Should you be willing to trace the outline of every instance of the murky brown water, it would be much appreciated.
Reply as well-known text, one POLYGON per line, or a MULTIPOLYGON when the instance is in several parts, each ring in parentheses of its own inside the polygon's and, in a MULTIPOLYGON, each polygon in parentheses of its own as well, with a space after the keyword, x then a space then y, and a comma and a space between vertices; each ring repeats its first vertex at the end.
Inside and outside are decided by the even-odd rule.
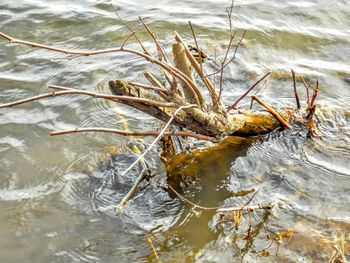
MULTIPOLYGON (((273 210, 270 215, 260 212, 243 218, 239 230, 235 231, 231 220, 223 223, 214 211, 200 211, 183 202, 167 188, 165 169, 159 160, 157 148, 147 157, 157 174, 148 182, 144 182, 141 189, 118 217, 114 215, 114 208, 130 188, 138 173, 137 168, 123 178, 117 177, 135 158, 130 149, 131 144, 136 143, 147 146, 151 139, 138 142, 134 139, 106 134, 85 134, 48 137, 50 130, 97 126, 151 130, 159 125, 157 121, 131 108, 85 97, 69 96, 40 101, 0 111, 0 262, 144 262, 157 260, 146 237, 150 236, 162 262, 242 262, 299 262, 327 262, 337 248, 342 250, 342 244, 349 260, 350 204, 349 200, 350 188, 350 68, 349 64, 350 8, 348 1, 302 0, 279 1, 255 0, 236 1, 234 9, 234 25, 239 35, 247 29, 246 40, 237 55, 237 59, 226 70, 224 101, 230 103, 261 75, 270 70, 274 71, 267 87, 258 95, 266 102, 278 104, 294 104, 290 74, 291 67, 309 79, 319 78, 321 84, 318 102, 321 106, 318 115, 323 139, 308 139, 304 130, 296 126, 292 131, 272 134, 253 140, 235 140, 222 144, 218 149, 183 157, 183 166, 177 167, 173 174, 192 177, 182 189, 182 194, 193 202, 205 206, 218 206, 246 203, 250 196, 234 197, 233 192, 261 188, 251 204, 280 201, 284 207, 273 210), (284 238, 276 256, 278 244, 267 239, 289 229, 293 229, 293 236, 284 238), (246 238, 250 219, 254 241, 246 238), (78 158, 76 163, 66 172, 67 167, 78 158)), ((44 1, 40 0, 14 1, 1 0, 0 5, 0 31, 24 39, 74 49, 98 49, 119 45, 128 33, 114 13, 111 3, 115 5, 120 15, 138 30, 143 30, 136 18, 141 15, 156 29, 164 44, 170 46, 174 30, 180 32, 187 41, 191 41, 188 19, 195 24, 201 46, 213 57, 215 47, 222 55, 228 40, 228 24, 225 11, 229 1, 146 1, 142 2, 118 1, 44 1)), ((67 60, 64 55, 27 47, 11 45, 0 39, 0 103, 47 92, 47 83, 108 92, 107 81, 118 78, 140 79, 143 70, 157 69, 128 54, 113 54, 67 60)), ((148 47, 154 47, 146 34, 142 33, 141 37, 148 47)))

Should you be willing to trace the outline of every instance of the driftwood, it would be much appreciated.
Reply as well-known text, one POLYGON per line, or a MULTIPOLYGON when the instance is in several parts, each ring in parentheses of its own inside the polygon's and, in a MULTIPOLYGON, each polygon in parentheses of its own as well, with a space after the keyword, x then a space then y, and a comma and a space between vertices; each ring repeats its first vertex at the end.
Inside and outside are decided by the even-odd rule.
MULTIPOLYGON (((8 41, 12 44, 18 44, 47 50, 77 57, 122 52, 143 58, 148 62, 159 66, 161 70, 156 74, 149 72, 144 72, 144 76, 151 84, 146 84, 133 81, 113 80, 109 82, 109 88, 113 95, 63 87, 55 85, 50 85, 55 91, 16 101, 0 104, 0 108, 7 108, 37 100, 58 96, 71 95, 85 95, 100 99, 104 99, 132 107, 152 116, 166 123, 161 132, 157 131, 131 131, 93 127, 69 130, 53 131, 50 135, 57 135, 82 132, 108 132, 128 136, 157 136, 150 146, 123 174, 128 172, 143 159, 146 153, 158 142, 174 136, 189 137, 214 142, 218 142, 229 136, 251 137, 268 133, 279 128, 292 128, 288 122, 293 115, 290 110, 282 109, 280 113, 265 104, 254 95, 251 99, 257 102, 266 110, 243 110, 235 108, 241 99, 248 95, 250 91, 261 83, 270 73, 264 75, 231 105, 223 105, 221 101, 223 87, 224 69, 235 57, 238 48, 245 34, 245 31, 234 50, 233 55, 229 60, 229 54, 235 37, 230 20, 230 43, 220 68, 209 74, 205 72, 204 60, 207 56, 199 49, 193 26, 190 22, 191 29, 196 46, 189 48, 180 35, 175 32, 175 40, 172 46, 172 59, 166 53, 156 36, 146 24, 142 18, 139 19, 155 43, 157 56, 152 55, 142 44, 134 31, 123 21, 131 33, 119 47, 90 51, 72 50, 21 40, 0 32, 0 37, 8 41), (131 49, 124 47, 132 36, 140 43, 141 50, 131 49), (178 128, 174 131, 166 130, 172 125, 178 128), (215 75, 219 75, 219 84, 215 83, 215 75), (209 99, 205 97, 204 88, 209 95, 209 99), (214 77, 213 81, 208 77, 214 77)), ((317 134, 313 117, 316 108, 315 101, 317 96, 318 82, 310 99, 309 94, 309 87, 301 77, 307 92, 307 113, 306 122, 311 134, 317 134)), ((294 92, 299 110, 300 105, 296 87, 295 73, 293 71, 294 87, 294 92)), ((124 202, 120 206, 120 210, 137 188, 137 181, 124 202)), ((163 157, 171 164, 174 159, 165 157, 166 153, 163 157)), ((228 15, 231 16, 232 6, 228 15)))
MULTIPOLYGON (((109 86, 114 96, 87 91, 71 89, 53 85, 58 91, 0 105, 0 108, 13 106, 34 100, 61 95, 72 94, 82 94, 115 101, 128 105, 144 112, 162 121, 167 122, 178 108, 195 103, 198 107, 186 107, 180 111, 174 117, 172 124, 193 133, 219 140, 227 136, 241 136, 246 137, 264 134, 280 127, 290 128, 285 119, 288 115, 282 116, 269 108, 268 111, 252 111, 232 110, 232 104, 227 111, 221 103, 214 86, 205 73, 202 64, 199 64, 179 34, 175 32, 175 41, 173 45, 173 55, 174 63, 170 62, 162 51, 163 60, 151 56, 149 52, 142 52, 128 49, 124 47, 92 51, 79 51, 63 49, 17 39, 0 32, 0 37, 7 39, 12 43, 16 43, 63 53, 83 56, 103 54, 113 52, 126 52, 138 55, 153 63, 157 64, 164 70, 166 79, 171 85, 167 87, 151 73, 145 72, 146 77, 152 85, 139 84, 122 80, 110 81, 109 86), (211 104, 207 104, 200 87, 196 82, 192 69, 194 69, 207 90, 211 98, 211 104), (177 80, 182 84, 179 88, 177 80)), ((157 49, 164 50, 157 41, 157 49)), ((260 99, 254 98, 260 103, 260 99)))

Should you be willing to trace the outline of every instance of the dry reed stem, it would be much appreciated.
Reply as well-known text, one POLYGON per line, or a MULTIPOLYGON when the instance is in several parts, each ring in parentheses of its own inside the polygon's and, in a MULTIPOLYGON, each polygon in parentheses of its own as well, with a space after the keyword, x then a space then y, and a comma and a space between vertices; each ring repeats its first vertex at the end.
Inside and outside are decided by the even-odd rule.
POLYGON ((171 185, 168 185, 168 186, 182 201, 186 202, 192 206, 194 207, 192 208, 198 208, 204 210, 216 210, 220 207, 205 207, 194 203, 189 200, 176 191, 171 185))
POLYGON ((129 200, 131 199, 136 192, 138 187, 143 180, 149 175, 147 166, 144 159, 142 159, 141 158, 140 163, 142 167, 142 170, 139 175, 137 179, 135 181, 132 187, 128 192, 123 198, 116 209, 116 213, 120 213, 121 211, 129 200))

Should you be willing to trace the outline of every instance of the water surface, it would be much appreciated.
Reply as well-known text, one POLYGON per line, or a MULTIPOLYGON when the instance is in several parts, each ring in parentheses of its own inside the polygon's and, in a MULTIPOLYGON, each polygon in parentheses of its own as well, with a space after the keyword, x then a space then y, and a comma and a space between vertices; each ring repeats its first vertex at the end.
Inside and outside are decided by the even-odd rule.
MULTIPOLYGON (((250 217, 243 217, 239 230, 235 230, 231 220, 224 222, 212 211, 201 211, 182 201, 168 189, 168 183, 179 183, 175 178, 167 181, 165 169, 158 156, 159 150, 155 148, 146 158, 155 172, 155 177, 141 185, 141 189, 118 217, 114 213, 114 208, 131 187, 139 172, 137 167, 124 177, 117 176, 136 159, 131 149, 134 144, 147 147, 151 139, 137 140, 109 134, 85 134, 48 137, 51 130, 94 126, 138 130, 150 130, 160 127, 160 122, 127 106, 79 96, 58 97, 7 109, 0 109, 0 262, 145 262, 157 260, 146 237, 151 238, 162 262, 275 262, 327 262, 343 242, 349 260, 350 211, 349 206, 350 182, 350 89, 349 42, 350 36, 349 1, 302 0, 279 1, 255 0, 234 1, 233 23, 239 37, 246 30, 246 36, 234 62, 226 68, 223 101, 228 105, 268 70, 273 72, 266 86, 259 94, 260 99, 277 106, 294 105, 290 68, 301 74, 313 84, 317 77, 320 81, 318 119, 322 138, 308 139, 305 129, 297 126, 291 131, 278 132, 251 140, 235 140, 227 142, 211 151, 184 157, 183 162, 173 173, 182 180, 181 193, 194 203, 209 207, 246 203, 251 195, 235 197, 234 192, 261 188, 250 204, 281 202, 283 206, 268 213, 258 212, 251 217, 256 235, 253 243, 246 239, 250 217), (278 250, 278 243, 269 241, 278 233, 287 233, 290 228, 294 234, 284 239, 278 250)), ((169 52, 173 38, 173 31, 178 31, 186 41, 193 42, 187 22, 191 20, 195 26, 200 45, 214 60, 214 53, 223 56, 228 42, 229 26, 225 9, 230 5, 229 1, 190 1, 148 0, 141 3, 136 1, 44 1, 40 0, 14 1, 3 0, 0 4, 0 31, 23 39, 71 49, 102 49, 120 45, 129 32, 115 15, 112 3, 118 12, 139 34, 146 47, 154 50, 153 43, 138 21, 140 14, 156 31, 169 52)), ((0 40, 0 103, 47 92, 47 84, 57 84, 69 87, 108 92, 107 81, 119 78, 142 80, 143 70, 158 70, 132 55, 119 53, 69 59, 65 55, 6 43, 0 40)), ((305 104, 305 93, 299 82, 301 96, 305 104)), ((135 41, 130 41, 128 47, 139 48, 135 41)), ((249 100, 243 100, 242 107, 249 105, 249 100)), ((208 70, 212 69, 213 63, 208 61, 208 70)))

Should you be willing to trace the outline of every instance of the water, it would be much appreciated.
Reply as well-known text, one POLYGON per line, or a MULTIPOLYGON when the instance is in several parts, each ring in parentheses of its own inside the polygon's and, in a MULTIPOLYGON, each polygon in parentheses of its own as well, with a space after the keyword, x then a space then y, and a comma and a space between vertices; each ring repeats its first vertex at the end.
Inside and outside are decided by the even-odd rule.
MULTIPOLYGON (((159 126, 158 121, 131 108, 85 97, 73 96, 60 97, 0 110, 0 218, 0 262, 134 262, 157 261, 147 238, 151 239, 162 262, 256 262, 327 262, 336 250, 343 247, 349 260, 350 126, 350 89, 349 44, 350 26, 348 1, 300 0, 288 1, 244 0, 235 2, 233 22, 239 36, 247 29, 246 37, 235 61, 226 69, 223 101, 228 104, 267 71, 273 71, 266 88, 258 94, 261 99, 275 105, 294 104, 290 68, 302 74, 311 82, 318 78, 321 85, 318 99, 321 139, 308 139, 305 130, 297 126, 290 132, 275 133, 252 140, 232 140, 207 151, 181 156, 182 163, 172 166, 173 177, 167 180, 165 169, 159 160, 157 148, 146 157, 155 172, 155 177, 141 185, 141 189, 118 217, 114 215, 114 208, 131 187, 139 172, 138 167, 122 178, 116 176, 136 159, 130 147, 134 143, 146 147, 152 139, 139 140, 108 134, 85 134, 48 137, 51 130, 97 126, 137 130, 151 130, 159 126), (180 189, 182 195, 197 204, 208 207, 245 203, 252 196, 235 197, 234 192, 261 188, 250 204, 280 202, 284 205, 268 213, 259 212, 244 216, 239 229, 235 230, 231 219, 224 222, 212 210, 202 211, 182 201, 167 188, 168 184, 180 189), (246 238, 250 220, 252 220, 251 238, 246 238), (277 234, 284 237, 278 250, 277 234), (288 229, 294 232, 290 238, 288 229)), ((138 21, 140 15, 153 27, 169 50, 175 30, 191 43, 188 19, 194 23, 200 45, 214 58, 214 49, 222 55, 228 42, 228 22, 225 10, 229 1, 147 1, 143 3, 126 1, 12 1, 2 0, 0 4, 0 31, 18 38, 74 49, 101 49, 120 45, 128 33, 111 8, 112 3, 121 16, 140 33, 140 37, 147 47, 153 48, 153 44, 138 21)), ((68 59, 65 55, 6 43, 0 40, 0 103, 47 92, 47 83, 108 92, 107 81, 119 78, 138 80, 144 70, 156 70, 156 67, 128 54, 114 54, 68 59)), ((130 42, 129 47, 139 48, 136 42, 130 42)), ((298 83, 303 97, 302 85, 298 83)))

